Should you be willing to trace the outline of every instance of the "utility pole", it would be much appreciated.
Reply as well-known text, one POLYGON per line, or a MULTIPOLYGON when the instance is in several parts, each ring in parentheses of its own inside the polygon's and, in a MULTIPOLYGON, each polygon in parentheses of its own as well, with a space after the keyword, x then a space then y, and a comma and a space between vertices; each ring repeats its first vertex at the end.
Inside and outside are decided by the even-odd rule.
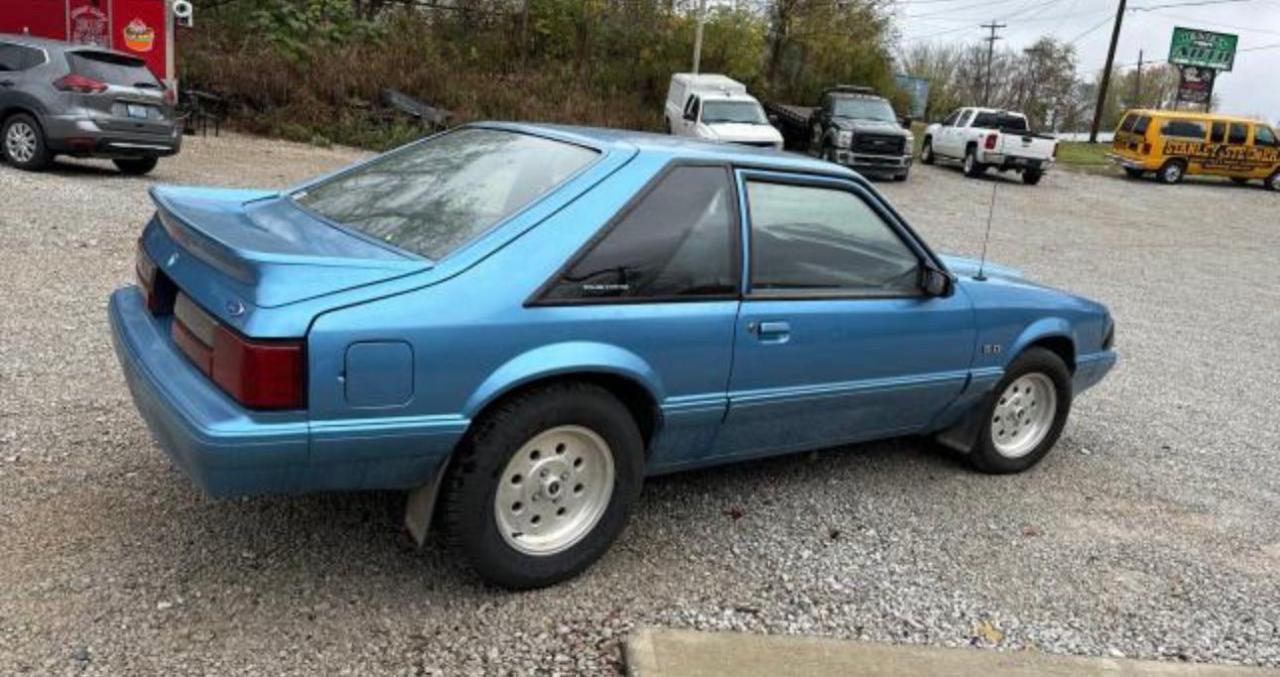
POLYGON ((1091 126, 1089 142, 1096 143, 1107 93, 1117 45, 1121 29, 1123 17, 1126 10, 1126 0, 1119 0, 1117 12, 1107 57, 1099 88, 1095 111, 1091 126))
POLYGON ((700 63, 703 38, 703 27, 706 9, 706 0, 700 0, 696 18, 696 28, 692 71, 695 75, 700 72, 700 63))
POLYGON ((1136 106, 1142 106, 1142 68, 1144 61, 1143 49, 1140 49, 1137 63, 1136 72, 1135 88, 1133 99, 1136 106))
POLYGON ((992 73, 992 67, 994 51, 994 42, 1002 38, 996 34, 997 29, 1007 27, 1007 24, 998 23, 994 20, 989 24, 984 24, 980 27, 990 29, 990 36, 984 39, 988 44, 988 50, 983 98, 983 105, 988 107, 990 100, 990 96, 992 73))

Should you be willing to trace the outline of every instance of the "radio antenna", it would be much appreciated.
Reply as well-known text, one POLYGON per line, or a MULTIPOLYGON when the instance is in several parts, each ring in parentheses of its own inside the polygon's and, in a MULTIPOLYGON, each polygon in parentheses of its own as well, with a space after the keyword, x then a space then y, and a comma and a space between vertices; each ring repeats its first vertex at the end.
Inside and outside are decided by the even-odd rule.
POLYGON ((984 274, 986 256, 989 242, 997 190, 999 183, 998 181, 992 181, 992 188, 986 231, 984 238, 979 268, 974 280, 983 281, 987 279, 984 274))

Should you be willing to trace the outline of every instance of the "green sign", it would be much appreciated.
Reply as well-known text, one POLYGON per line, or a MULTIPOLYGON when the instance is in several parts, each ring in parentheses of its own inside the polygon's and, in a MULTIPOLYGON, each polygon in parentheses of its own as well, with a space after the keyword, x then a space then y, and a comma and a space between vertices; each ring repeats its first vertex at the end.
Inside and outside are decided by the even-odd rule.
POLYGON ((1181 27, 1175 27, 1173 34, 1168 63, 1179 65, 1226 71, 1232 70, 1239 36, 1234 35, 1181 27))

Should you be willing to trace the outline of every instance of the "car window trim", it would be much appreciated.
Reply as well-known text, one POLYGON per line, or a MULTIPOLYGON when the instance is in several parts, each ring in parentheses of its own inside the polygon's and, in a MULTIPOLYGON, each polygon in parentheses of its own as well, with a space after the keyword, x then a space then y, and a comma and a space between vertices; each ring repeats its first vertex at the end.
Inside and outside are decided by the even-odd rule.
POLYGON ((752 224, 746 186, 750 180, 805 187, 841 190, 852 194, 866 204, 899 239, 916 258, 918 267, 922 270, 932 267, 954 277, 898 214, 871 190, 850 178, 772 170, 741 169, 737 172, 739 185, 737 189, 742 201, 742 224, 744 247, 744 265, 742 277, 743 300, 874 300, 928 297, 921 285, 913 292, 885 292, 866 290, 818 288, 753 290, 750 276, 754 261, 753 241, 750 232, 752 224))
POLYGON ((669 162, 652 177, 584 244, 525 300, 523 307, 547 307, 593 305, 622 305, 738 301, 742 300, 742 217, 739 191, 732 166, 729 162, 709 160, 678 159, 669 162), (734 292, 725 294, 686 296, 610 297, 590 297, 554 299, 547 297, 565 275, 605 239, 676 169, 687 167, 710 167, 723 169, 730 192, 729 207, 732 212, 729 239, 731 262, 730 275, 736 281, 734 292))

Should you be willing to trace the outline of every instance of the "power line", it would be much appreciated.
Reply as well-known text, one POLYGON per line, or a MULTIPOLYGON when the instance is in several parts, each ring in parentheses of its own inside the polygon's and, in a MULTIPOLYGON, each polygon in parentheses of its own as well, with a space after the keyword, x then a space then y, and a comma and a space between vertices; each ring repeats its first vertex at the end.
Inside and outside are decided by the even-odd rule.
POLYGON ((1087 29, 1070 40, 1066 41, 1066 45, 1073 45, 1083 38, 1105 25, 1112 20, 1112 16, 1109 11, 1108 14, 1103 20, 1087 29))
POLYGON ((1153 11, 1158 9, 1182 7, 1201 6, 1223 4, 1245 2, 1249 2, 1253 0, 1195 0, 1190 2, 1169 3, 1169 4, 1143 6, 1130 8, 1130 11, 1138 12, 1153 11))

